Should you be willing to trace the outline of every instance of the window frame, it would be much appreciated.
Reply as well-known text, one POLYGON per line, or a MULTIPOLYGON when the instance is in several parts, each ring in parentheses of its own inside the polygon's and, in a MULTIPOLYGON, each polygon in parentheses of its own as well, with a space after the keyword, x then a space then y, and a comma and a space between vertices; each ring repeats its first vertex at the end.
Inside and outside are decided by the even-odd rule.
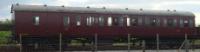
POLYGON ((108 19, 107 20, 107 24, 108 26, 112 26, 113 24, 112 25, 113 21, 113 17, 109 16, 111 17, 107 17, 108 19))
POLYGON ((151 18, 149 19, 150 23, 150 26, 157 26, 158 24, 158 19, 156 18, 151 18))
POLYGON ((184 27, 184 23, 183 22, 184 20, 185 19, 181 18, 180 17, 179 22, 180 27, 184 27))
POLYGON ((194 26, 193 23, 194 25, 194 20, 191 18, 189 18, 189 27, 194 27, 194 26))
POLYGON ((69 26, 70 22, 70 17, 68 16, 64 16, 63 18, 63 22, 64 26, 69 26))
POLYGON ((123 16, 119 16, 117 17, 113 17, 113 25, 118 26, 123 26, 124 25, 124 21, 125 21, 123 16))
POLYGON ((126 19, 126 24, 128 27, 132 25, 131 24, 130 19, 132 18, 128 17, 126 19))
POLYGON ((183 19, 183 26, 185 27, 189 27, 189 20, 187 19, 183 19))
POLYGON ((98 17, 99 26, 104 26, 105 22, 105 21, 104 17, 100 16, 101 17, 98 17))
POLYGON ((76 22, 76 26, 81 26, 81 17, 80 16, 76 16, 76 20, 75 18, 76 22))
POLYGON ((174 27, 174 19, 172 18, 167 18, 166 21, 167 21, 166 24, 168 27, 174 27))
POLYGON ((130 18, 130 26, 138 26, 138 18, 130 18), (133 21, 134 19, 134 23, 133 21))
POLYGON ((33 23, 36 27, 37 26, 40 24, 40 17, 38 16, 34 16, 33 19, 33 23))
POLYGON ((90 17, 86 17, 86 24, 87 26, 91 26, 95 24, 95 17, 89 16, 90 17))

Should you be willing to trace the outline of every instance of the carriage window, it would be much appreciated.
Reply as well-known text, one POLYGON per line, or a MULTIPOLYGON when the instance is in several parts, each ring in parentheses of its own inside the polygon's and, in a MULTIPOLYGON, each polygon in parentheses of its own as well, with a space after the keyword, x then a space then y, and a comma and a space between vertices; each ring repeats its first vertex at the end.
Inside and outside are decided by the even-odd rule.
POLYGON ((157 22, 156 18, 151 18, 150 20, 152 21, 150 22, 152 26, 156 26, 157 22))
POLYGON ((167 25, 167 19, 163 19, 163 26, 166 27, 167 25))
POLYGON ((114 20, 113 23, 113 24, 117 26, 117 25, 122 26, 123 26, 123 20, 124 22, 123 17, 116 17, 112 20, 114 20))
POLYGON ((189 26, 192 27, 193 27, 193 20, 191 18, 189 21, 189 26))
POLYGON ((180 27, 181 27, 185 26, 183 24, 183 19, 180 19, 180 27))
POLYGON ((156 22, 157 26, 160 26, 161 22, 160 23, 160 18, 157 18, 157 24, 156 22))
POLYGON ((131 19, 130 20, 132 26, 137 26, 138 20, 137 18, 133 18, 131 19))
POLYGON ((34 25, 39 25, 39 21, 40 23, 39 19, 40 20, 39 17, 40 16, 35 16, 33 21, 34 25))
POLYGON ((86 19, 87 23, 86 21, 87 26, 91 26, 91 17, 87 17, 86 19))
POLYGON ((119 18, 118 17, 114 17, 113 19, 113 23, 114 25, 118 25, 119 21, 119 18))
POLYGON ((184 27, 188 27, 189 25, 189 21, 188 20, 184 20, 184 27))
POLYGON ((103 17, 99 17, 98 22, 99 20, 99 25, 102 26, 104 25, 104 18, 103 17))
POLYGON ((173 26, 177 26, 177 19, 174 19, 173 22, 173 26))
POLYGON ((81 25, 81 19, 79 15, 77 18, 76 16, 76 25, 79 26, 81 25))
POLYGON ((152 18, 151 21, 151 25, 154 26, 160 26, 160 19, 158 18, 152 18))
MULTIPOLYGON (((139 18, 137 19, 138 21, 138 25, 143 25, 143 18, 139 18)), ((136 22, 137 22, 137 21, 136 20, 136 22)))
POLYGON ((94 24, 95 19, 93 18, 95 17, 87 17, 86 21, 87 19, 87 25, 90 26, 93 24, 94 24))
POLYGON ((123 17, 119 17, 118 20, 119 18, 118 24, 119 22, 119 26, 123 26, 124 21, 123 17))
POLYGON ((108 26, 112 26, 112 17, 108 17, 108 23, 107 21, 108 25, 108 26))
POLYGON ((70 21, 70 18, 68 17, 64 17, 63 21, 64 19, 63 23, 64 21, 64 26, 65 26, 69 25, 70 21))
POLYGON ((167 25, 172 27, 173 25, 173 19, 167 19, 167 25))
POLYGON ((152 20, 152 19, 148 17, 144 17, 146 18, 143 18, 144 22, 144 25, 147 26, 151 26, 152 20))
POLYGON ((130 26, 130 18, 128 16, 127 21, 127 26, 130 26))
POLYGON ((98 17, 94 17, 94 23, 97 24, 100 22, 98 20, 100 19, 98 17))

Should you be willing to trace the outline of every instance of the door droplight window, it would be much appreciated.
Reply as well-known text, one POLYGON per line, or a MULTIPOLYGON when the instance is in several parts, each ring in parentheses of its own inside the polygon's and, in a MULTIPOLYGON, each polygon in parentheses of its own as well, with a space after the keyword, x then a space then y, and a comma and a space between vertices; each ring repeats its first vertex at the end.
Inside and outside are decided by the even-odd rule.
POLYGON ((33 21, 34 25, 37 25, 35 26, 39 25, 40 20, 39 22, 40 19, 39 16, 35 16, 33 21))
POLYGON ((64 21, 62 22, 64 22, 64 26, 68 26, 70 22, 70 18, 68 17, 64 17, 64 21))
POLYGON ((112 17, 108 17, 108 26, 112 26, 112 17))

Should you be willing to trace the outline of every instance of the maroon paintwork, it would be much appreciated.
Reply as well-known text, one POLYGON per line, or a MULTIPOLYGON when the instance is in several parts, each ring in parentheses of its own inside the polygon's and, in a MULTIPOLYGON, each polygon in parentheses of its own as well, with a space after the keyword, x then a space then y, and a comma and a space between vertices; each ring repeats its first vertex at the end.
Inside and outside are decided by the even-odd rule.
MULTIPOLYGON (((127 37, 127 34, 131 34, 132 37, 151 38, 156 37, 155 35, 159 33, 160 37, 167 38, 183 38, 184 36, 184 34, 193 35, 194 35, 195 31, 195 28, 193 27, 179 27, 179 21, 177 21, 177 27, 163 27, 163 19, 161 18, 178 18, 176 19, 182 18, 189 19, 187 18, 192 18, 192 19, 194 23, 194 17, 190 17, 191 16, 186 17, 178 16, 154 16, 136 15, 127 15, 130 17, 138 17, 142 18, 149 17, 153 17, 160 18, 161 20, 161 22, 160 27, 150 27, 142 25, 137 27, 131 26, 127 27, 125 21, 123 27, 117 26, 111 25, 113 26, 108 26, 106 20, 105 21, 104 26, 98 26, 98 24, 95 24, 91 26, 86 26, 86 21, 85 21, 87 16, 92 16, 97 17, 102 16, 106 18, 109 17, 123 16, 123 14, 107 14, 89 13, 76 13, 58 12, 31 12, 15 11, 14 15, 15 21, 15 31, 16 35, 22 34, 24 36, 34 36, 47 37, 60 36, 57 34, 61 33, 66 37, 92 37, 95 35, 93 34, 98 34, 98 37, 103 39, 104 38, 124 37, 127 37), (69 16, 70 18, 70 25, 66 27, 64 27, 63 21, 63 17, 65 16, 69 16), (40 16, 40 22, 39 26, 35 26, 33 23, 33 17, 36 16, 40 16), (75 20, 76 16, 80 16, 81 18, 81 26, 76 26, 75 20)), ((144 19, 143 22, 144 24, 144 19)), ((195 22, 193 25, 194 26, 195 22)), ((126 18, 125 16, 124 18, 126 18)))

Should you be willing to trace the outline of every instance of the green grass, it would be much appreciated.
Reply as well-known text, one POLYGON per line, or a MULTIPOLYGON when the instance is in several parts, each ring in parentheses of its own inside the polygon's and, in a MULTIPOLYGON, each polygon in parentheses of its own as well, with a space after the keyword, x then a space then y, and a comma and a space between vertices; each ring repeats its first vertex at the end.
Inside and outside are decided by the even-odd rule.
POLYGON ((195 40, 195 44, 194 42, 195 45, 200 45, 200 40, 195 40))
POLYGON ((11 37, 11 32, 9 31, 0 31, 0 44, 4 44, 8 43, 9 39, 10 35, 11 37))

